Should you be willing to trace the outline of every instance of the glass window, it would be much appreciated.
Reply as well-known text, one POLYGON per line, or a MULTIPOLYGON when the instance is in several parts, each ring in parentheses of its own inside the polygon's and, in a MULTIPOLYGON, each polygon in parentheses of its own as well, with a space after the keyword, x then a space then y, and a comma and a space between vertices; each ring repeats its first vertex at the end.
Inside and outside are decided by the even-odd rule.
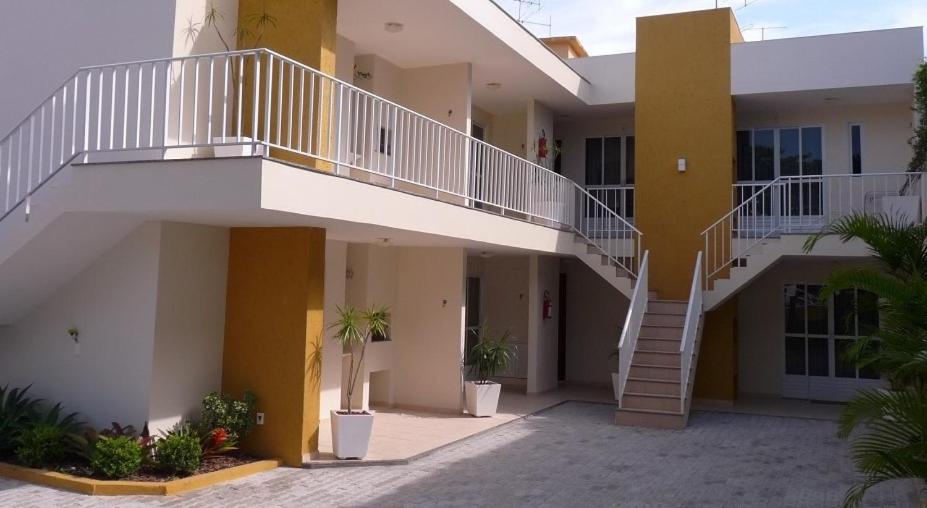
POLYGON ((835 377, 848 378, 856 378, 856 367, 853 362, 847 360, 846 355, 855 342, 853 339, 834 339, 834 354, 835 377))
POLYGON ((603 142, 602 138, 587 138, 585 149, 585 161, 586 185, 602 185, 602 150, 603 142))
POLYGON ((828 315, 827 302, 819 297, 822 287, 819 285, 806 285, 807 303, 807 333, 814 335, 824 335, 828 334, 828 315))
POLYGON ((808 338, 808 374, 812 376, 829 376, 829 338, 808 338))
POLYGON ((791 284, 785 286, 785 333, 794 333, 805 334, 805 301, 804 286, 791 284))
POLYGON ((626 155, 625 174, 625 183, 629 185, 634 185, 635 169, 635 140, 634 136, 627 136, 625 144, 626 155))
POLYGON ((619 137, 606 137, 604 140, 604 153, 603 157, 604 163, 604 184, 609 185, 615 185, 620 183, 620 174, 621 146, 619 137))
POLYGON ((780 176, 796 176, 800 175, 800 161, 799 156, 800 154, 799 129, 781 129, 779 132, 779 154, 780 176))
POLYGON ((805 375, 806 371, 805 366, 805 339, 802 337, 786 337, 785 341, 786 357, 786 374, 793 375, 805 375))
POLYGON ((850 125, 851 151, 851 165, 853 174, 861 174, 862 169, 861 146, 861 125, 850 125))
POLYGON ((737 131, 736 135, 737 151, 737 179, 740 181, 753 181, 753 158, 751 136, 751 131, 747 130, 745 131, 737 131))
POLYGON ((856 323, 856 316, 855 309, 856 305, 855 290, 843 290, 834 295, 834 334, 840 336, 857 336, 856 323))
POLYGON ((822 129, 819 127, 807 127, 801 129, 802 161, 802 175, 822 175, 823 161, 822 129))
MULTIPOLYGON (((859 377, 863 379, 878 379, 881 377, 879 372, 871 365, 867 365, 859 368, 859 377)), ((870 345, 866 354, 872 354, 878 352, 880 345, 879 341, 871 341, 870 345)))
POLYGON ((875 333, 879 326, 879 318, 878 299, 875 294, 865 291, 859 290, 857 293, 858 334, 862 336, 870 335, 875 333))
POLYGON ((766 181, 775 179, 775 150, 774 131, 770 129, 754 131, 754 171, 753 180, 760 181, 766 181))

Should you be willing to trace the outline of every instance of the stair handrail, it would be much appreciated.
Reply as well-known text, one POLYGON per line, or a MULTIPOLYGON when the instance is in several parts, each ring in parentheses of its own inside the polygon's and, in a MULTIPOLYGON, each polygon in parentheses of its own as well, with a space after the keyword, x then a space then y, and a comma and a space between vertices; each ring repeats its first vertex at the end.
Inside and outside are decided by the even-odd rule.
POLYGON ((682 336, 679 349, 680 355, 680 412, 684 412, 689 385, 691 363, 695 353, 695 343, 697 339, 698 331, 703 312, 702 268, 703 258, 703 252, 699 251, 696 258, 682 336))
POLYGON ((648 267, 649 251, 644 251, 642 260, 640 264, 640 269, 627 312, 618 346, 619 379, 618 386, 618 395, 619 407, 623 407, 623 398, 632 360, 649 299, 648 280, 648 267))
POLYGON ((642 263, 643 233, 629 222, 579 184, 574 182, 575 187, 579 195, 576 201, 578 209, 575 214, 575 220, 573 231, 585 239, 618 266, 626 271, 631 277, 638 278, 642 263))
POLYGON ((704 240, 704 281, 706 288, 714 276, 733 263, 755 246, 779 230, 778 214, 772 213, 766 216, 773 222, 764 225, 759 219, 761 211, 766 210, 767 204, 774 211, 778 205, 778 195, 781 188, 781 176, 755 191, 753 195, 743 201, 704 230, 701 234, 704 240), (736 244, 733 237, 735 230, 738 234, 736 244))

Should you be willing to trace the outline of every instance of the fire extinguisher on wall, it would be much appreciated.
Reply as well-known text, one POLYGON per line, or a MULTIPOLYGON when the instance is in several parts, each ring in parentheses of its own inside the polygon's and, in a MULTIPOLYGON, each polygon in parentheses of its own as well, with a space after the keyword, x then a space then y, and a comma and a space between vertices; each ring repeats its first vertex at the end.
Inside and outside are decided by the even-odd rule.
POLYGON ((546 134, 546 132, 543 128, 541 131, 541 135, 538 140, 537 157, 540 159, 546 159, 548 155, 548 148, 546 134))
POLYGON ((545 290, 543 296, 543 319, 551 319, 553 316, 553 303, 549 291, 545 290))

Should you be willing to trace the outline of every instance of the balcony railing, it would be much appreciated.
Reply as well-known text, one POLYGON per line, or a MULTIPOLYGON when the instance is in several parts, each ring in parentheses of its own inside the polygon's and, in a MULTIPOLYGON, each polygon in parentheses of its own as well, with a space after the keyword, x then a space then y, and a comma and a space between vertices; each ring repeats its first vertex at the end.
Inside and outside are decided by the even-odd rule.
POLYGON ((707 282, 740 259, 765 239, 783 234, 816 234, 836 219, 855 213, 872 214, 885 214, 919 221, 922 217, 921 208, 925 192, 921 173, 867 173, 863 174, 836 174, 780 177, 770 182, 760 183, 736 184, 733 190, 734 208, 702 233, 705 244, 705 276, 707 282))
POLYGON ((350 177, 549 226, 567 228, 585 237, 632 276, 638 273, 641 233, 610 206, 567 178, 394 103, 268 50, 249 50, 81 68, 0 141, 0 221, 23 204, 28 218, 31 196, 61 169, 75 160, 129 160, 220 156, 227 153, 268 157, 308 167, 332 171, 350 177))

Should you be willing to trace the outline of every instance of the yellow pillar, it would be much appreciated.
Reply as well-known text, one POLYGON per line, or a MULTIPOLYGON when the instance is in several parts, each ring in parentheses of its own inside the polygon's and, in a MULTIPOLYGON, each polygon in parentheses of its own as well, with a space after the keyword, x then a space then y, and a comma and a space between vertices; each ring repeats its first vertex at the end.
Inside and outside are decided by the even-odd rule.
MULTIPOLYGON (((243 38, 242 44, 269 49, 331 76, 336 73, 337 13, 337 0, 239 0, 238 23, 252 32, 256 32, 254 16, 265 12, 276 19, 276 25, 267 25, 263 30, 260 41, 256 41, 256 35, 243 38)), ((305 114, 301 131, 316 133, 316 139, 322 139, 321 156, 331 156, 335 148, 327 142, 330 119, 332 112, 330 107, 332 94, 330 83, 320 84, 316 84, 312 119, 305 114)), ((300 128, 297 114, 290 117, 287 113, 290 109, 288 88, 291 76, 285 65, 282 77, 276 64, 271 71, 273 78, 271 86, 273 101, 277 100, 278 87, 281 77, 286 91, 282 96, 283 131, 292 130, 292 137, 295 141, 300 128)), ((313 166, 319 169, 331 169, 332 165, 283 150, 272 149, 271 156, 299 164, 313 166)), ((245 110, 243 125, 250 131, 251 121, 249 107, 252 101, 253 83, 246 83, 244 96, 245 110)), ((265 107, 268 69, 263 68, 260 85, 261 107, 265 107)), ((271 110, 271 139, 276 142, 277 109, 275 101, 271 110)), ((266 138, 263 127, 265 121, 261 117, 258 131, 266 138)), ((284 132, 281 144, 286 145, 289 138, 284 132)), ((313 153, 319 153, 319 146, 313 146, 313 153)), ((295 83, 299 83, 299 75, 295 74, 295 83)), ((309 102, 308 90, 304 104, 309 102)))
POLYGON ((321 340, 323 328, 325 230, 313 228, 232 228, 230 238, 227 301, 222 384, 223 391, 239 396, 246 390, 252 390, 258 397, 258 410, 266 415, 264 425, 258 426, 243 444, 245 449, 255 454, 282 459, 289 466, 300 466, 307 454, 318 449, 321 340))
MULTIPOLYGON (((705 249, 701 232, 730 210, 735 171, 734 160, 735 117, 731 89, 731 43, 743 41, 731 9, 719 9, 637 18, 637 29, 635 128, 637 167, 635 191, 636 207, 636 224, 644 234, 644 245, 650 252, 649 287, 668 299, 688 299, 697 251, 705 249)), ((736 396, 736 300, 706 315, 695 392, 698 397, 731 400, 736 396)))

